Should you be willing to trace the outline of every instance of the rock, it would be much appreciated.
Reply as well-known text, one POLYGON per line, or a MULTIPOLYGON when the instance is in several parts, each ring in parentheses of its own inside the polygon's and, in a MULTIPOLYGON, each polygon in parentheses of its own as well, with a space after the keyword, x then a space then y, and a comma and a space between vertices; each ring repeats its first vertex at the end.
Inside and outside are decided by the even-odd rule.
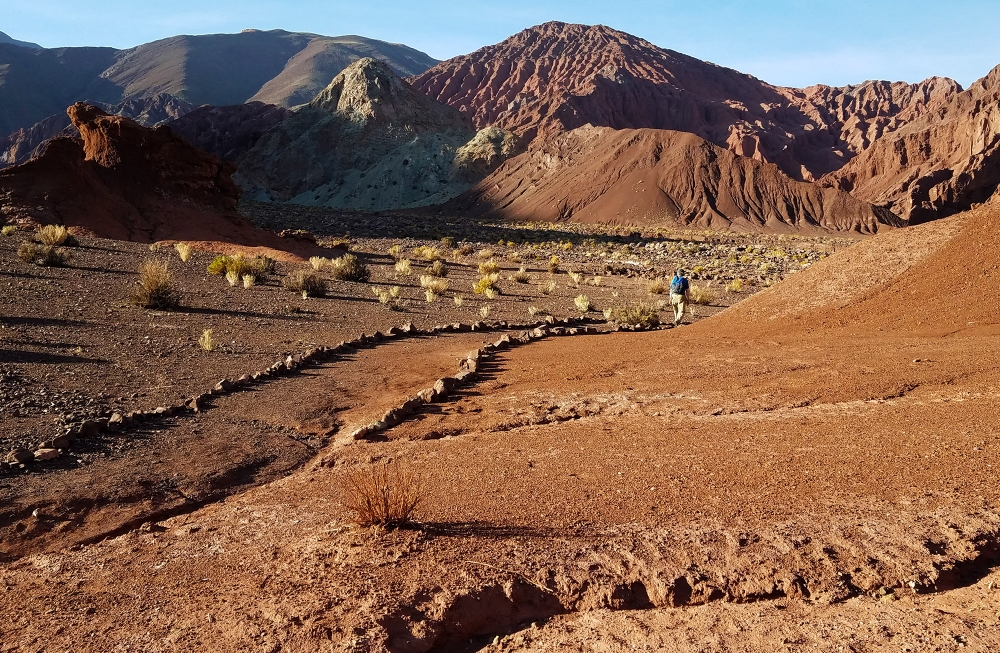
POLYGON ((101 426, 99 422, 95 420, 89 420, 82 423, 79 428, 81 437, 89 438, 97 436, 101 431, 101 426))
POLYGON ((386 337, 396 337, 402 335, 404 332, 399 328, 393 326, 388 329, 386 333, 386 337))
POLYGON ((68 435, 62 435, 53 439, 49 447, 39 447, 39 449, 49 448, 60 449, 66 449, 73 442, 73 438, 68 435))
POLYGON ((438 399, 445 397, 457 386, 457 380, 453 377, 445 377, 436 381, 433 387, 435 394, 435 398, 438 399))
POLYGON ((8 454, 7 459, 8 462, 13 462, 18 464, 22 464, 30 462, 35 458, 34 454, 32 451, 25 449, 14 449, 8 454))
POLYGON ((418 396, 408 400, 400 406, 400 410, 406 415, 410 415, 419 410, 427 403, 431 403, 418 394, 418 396))
POLYGON ((204 395, 200 395, 190 399, 185 405, 190 410, 196 413, 198 413, 202 411, 204 407, 204 395))
POLYGON ((215 394, 221 394, 230 392, 234 387, 232 382, 227 379, 223 379, 213 387, 212 392, 215 394))
POLYGON ((454 377, 458 385, 464 384, 474 378, 475 374, 475 370, 463 370, 454 377))
POLYGON ((386 428, 390 428, 397 425, 402 422, 404 417, 405 417, 399 409, 391 409, 385 413, 381 419, 381 422, 384 423, 386 428))
POLYGON ((435 388, 428 388, 421 391, 417 393, 417 397, 422 401, 428 404, 433 403, 437 397, 437 393, 435 388))
POLYGON ((413 334, 417 332, 416 328, 412 322, 406 322, 400 329, 403 333, 408 334, 413 334))
POLYGON ((476 359, 468 358, 461 361, 459 365, 459 371, 464 372, 476 373, 478 367, 478 363, 476 359))
POLYGON ((121 413, 115 412, 109 420, 108 425, 108 431, 116 432, 122 428, 124 421, 124 417, 121 413))
POLYGON ((58 450, 51 448, 44 449, 40 449, 34 452, 33 456, 35 460, 39 461, 43 461, 52 460, 59 457, 59 453, 58 450))

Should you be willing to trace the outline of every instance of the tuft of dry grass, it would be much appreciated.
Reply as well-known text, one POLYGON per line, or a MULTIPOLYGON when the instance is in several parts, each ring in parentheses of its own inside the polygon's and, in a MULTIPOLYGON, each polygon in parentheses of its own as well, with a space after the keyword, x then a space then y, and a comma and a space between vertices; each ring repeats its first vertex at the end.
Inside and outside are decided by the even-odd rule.
POLYGON ((426 291, 430 291, 438 295, 442 294, 448 289, 449 285, 448 281, 445 279, 429 275, 422 275, 420 278, 420 286, 426 291))
POLYGON ((312 297, 325 297, 327 290, 327 282, 317 274, 314 270, 308 269, 296 269, 287 275, 282 282, 282 286, 287 290, 301 293, 303 298, 312 297))
POLYGON ((436 260, 425 271, 427 275, 444 278, 448 276, 448 269, 445 263, 440 260, 436 260))
POLYGON ((591 285, 597 287, 601 286, 603 282, 603 277, 599 276, 595 276, 587 282, 591 285))
POLYGON ((345 254, 345 255, 330 262, 330 267, 334 278, 338 280, 358 282, 367 282, 370 277, 370 272, 367 266, 358 259, 358 257, 352 254, 345 254))
POLYGON ((668 287, 668 285, 663 278, 657 278, 649 283, 647 287, 647 292, 650 294, 659 295, 665 293, 668 287))
POLYGON ((491 308, 489 304, 485 304, 479 309, 480 316, 484 319, 488 318, 491 312, 491 308))
POLYGON ((500 273, 500 265, 492 258, 478 265, 478 270, 481 276, 487 276, 500 273))
POLYGON ((430 246, 418 246, 412 250, 415 258, 419 258, 425 261, 430 262, 436 261, 445 258, 443 252, 438 248, 430 246))
POLYGON ((555 274, 559 272, 560 260, 558 256, 554 255, 550 257, 549 262, 548 269, 550 274, 555 274))
POLYGON ((583 274, 572 271, 568 271, 567 273, 574 285, 578 289, 580 284, 583 279, 583 274))
POLYGON ((494 258, 495 254, 494 250, 487 248, 480 250, 476 254, 478 258, 486 260, 494 258))
POLYGON ((527 284, 530 280, 530 276, 525 267, 521 267, 518 271, 510 275, 509 279, 514 282, 518 283, 527 284))
POLYGON ((209 352, 213 351, 216 348, 217 344, 213 337, 213 329, 205 329, 198 341, 200 346, 204 351, 209 352))
POLYGON ((190 246, 183 242, 175 243, 174 247, 183 263, 190 260, 192 254, 192 250, 190 246))
POLYGON ((379 302, 391 310, 396 311, 403 311, 406 305, 400 300, 401 290, 400 286, 394 286, 388 289, 384 289, 377 286, 372 286, 371 289, 374 295, 378 298, 379 302))
POLYGON ((402 258, 402 245, 396 244, 388 248, 387 253, 391 256, 397 261, 400 261, 402 258))
POLYGON ((471 244, 467 243, 461 243, 458 247, 453 250, 453 255, 457 257, 462 256, 469 256, 474 252, 474 248, 471 244))
POLYGON ((702 305, 707 305, 712 303, 716 298, 716 293, 707 286, 696 286, 692 285, 689 290, 689 298, 692 303, 702 305))
POLYGON ((744 284, 743 279, 737 278, 731 281, 726 285, 725 290, 731 293, 736 293, 743 292, 744 288, 744 284))
POLYGON ((235 287, 239 283, 241 278, 239 274, 235 271, 228 271, 226 274, 226 279, 231 287, 235 287))
POLYGON ((0 235, 7 236, 14 235, 17 231, 17 225, 4 225, 0 230, 0 235))
POLYGON ((173 279, 166 262, 154 260, 147 260, 140 265, 138 286, 134 291, 131 298, 133 304, 142 308, 164 310, 175 309, 179 305, 180 297, 174 286, 173 279))
POLYGON ((246 290, 256 285, 256 276, 252 274, 244 274, 242 278, 243 285, 246 290))
POLYGON ((65 226, 61 225, 46 225, 38 229, 35 236, 38 242, 48 246, 63 246, 72 247, 78 244, 76 240, 65 226))
POLYGON ((501 293, 496 284, 499 279, 499 274, 489 274, 481 277, 480 280, 473 285, 473 290, 475 294, 485 296, 489 299, 493 299, 501 293))
POLYGON ((553 279, 544 284, 540 287, 540 291, 545 295, 549 295, 557 289, 557 284, 553 279))
POLYGON ((396 272, 405 276, 409 276, 412 272, 412 267, 410 259, 401 259, 396 262, 394 267, 396 272))
POLYGON ((18 257, 24 262, 44 267, 62 267, 69 261, 69 255, 65 250, 47 245, 39 245, 33 242, 25 241, 20 246, 17 253, 18 257))
POLYGON ((235 274, 238 280, 245 274, 251 274, 258 271, 267 264, 260 261, 260 259, 253 261, 240 254, 230 256, 217 256, 207 267, 207 273, 214 275, 221 275, 227 277, 231 273, 235 274))
POLYGON ((331 261, 324 257, 318 256, 314 256, 309 258, 309 262, 313 269, 319 272, 326 265, 331 261))
POLYGON ((460 295, 455 295, 453 298, 454 305, 457 307, 461 307, 462 306, 464 302, 464 298, 460 295))
POLYGON ((590 311, 592 307, 589 298, 585 295, 581 294, 574 299, 574 303, 577 308, 581 313, 585 313, 590 311))
POLYGON ((428 489, 423 475, 397 461, 377 463, 371 467, 353 470, 347 473, 342 482, 341 492, 344 507, 350 512, 355 523, 360 526, 391 528, 402 526, 411 520, 414 514, 428 498, 428 489))
POLYGON ((655 308, 647 304, 640 302, 610 309, 604 313, 607 319, 619 325, 653 327, 659 325, 659 315, 655 308))

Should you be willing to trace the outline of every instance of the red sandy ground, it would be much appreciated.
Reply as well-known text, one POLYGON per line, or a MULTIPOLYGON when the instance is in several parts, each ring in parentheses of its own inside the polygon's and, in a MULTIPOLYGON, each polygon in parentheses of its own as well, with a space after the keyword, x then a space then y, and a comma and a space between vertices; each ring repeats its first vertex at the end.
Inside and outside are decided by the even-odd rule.
MULTIPOLYGON (((756 651, 997 650, 1000 646, 996 563, 1000 538, 1000 426, 996 408, 1000 382, 998 210, 995 206, 932 224, 871 238, 708 320, 674 331, 551 339, 496 356, 474 389, 371 442, 332 441, 313 462, 285 478, 169 520, 97 543, 29 555, 0 568, 0 650, 125 650, 378 651, 469 650, 489 645, 508 650, 607 650, 756 651), (397 457, 423 469, 434 492, 416 528, 381 534, 353 527, 338 497, 345 471, 397 457)), ((417 341, 357 361, 349 379, 359 397, 347 422, 377 417, 386 400, 425 388, 458 350, 471 348, 470 338, 417 341)), ((333 405, 321 376, 227 399, 231 404, 201 415, 183 428, 216 429, 239 414, 320 414, 333 405)))

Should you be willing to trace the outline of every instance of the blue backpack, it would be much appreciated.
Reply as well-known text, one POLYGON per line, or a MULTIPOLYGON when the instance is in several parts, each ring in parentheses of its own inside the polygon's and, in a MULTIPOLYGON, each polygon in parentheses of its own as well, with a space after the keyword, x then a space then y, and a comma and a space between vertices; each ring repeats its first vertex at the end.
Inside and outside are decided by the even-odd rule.
POLYGON ((674 276, 671 282, 670 289, 671 294, 683 295, 688 289, 688 282, 686 278, 674 276))

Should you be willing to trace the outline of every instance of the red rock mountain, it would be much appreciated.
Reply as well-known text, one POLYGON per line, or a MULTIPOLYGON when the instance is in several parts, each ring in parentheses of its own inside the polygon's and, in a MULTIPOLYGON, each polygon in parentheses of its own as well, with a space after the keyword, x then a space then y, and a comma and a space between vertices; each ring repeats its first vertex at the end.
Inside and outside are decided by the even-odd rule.
POLYGON ((240 192, 230 176, 232 168, 174 135, 168 127, 145 128, 128 118, 112 116, 95 106, 77 103, 66 111, 82 139, 61 137, 51 140, 41 155, 27 163, 0 171, 0 207, 8 216, 81 227, 104 237, 147 242, 166 239, 210 240, 260 246, 279 239, 251 226, 235 211, 240 192))
POLYGON ((452 210, 518 220, 560 220, 628 224, 672 224, 702 228, 788 232, 849 231, 872 233, 883 227, 903 224, 892 213, 856 199, 844 192, 790 179, 774 165, 738 156, 693 134, 663 130, 622 130, 586 126, 532 145, 531 150, 508 161, 469 192, 448 205, 452 210))
POLYGON ((467 114, 479 128, 494 124, 531 140, 542 139, 587 124, 617 128, 655 128, 690 132, 741 155, 773 163, 794 179, 813 180, 840 167, 877 137, 945 104, 962 89, 952 80, 934 77, 919 84, 876 82, 841 88, 818 86, 800 90, 773 86, 745 74, 656 46, 644 40, 601 25, 589 26, 553 22, 527 29, 498 44, 441 63, 409 80, 415 88, 467 114))
POLYGON ((841 169, 824 177, 820 183, 849 191, 860 199, 887 207, 897 214, 916 223, 964 211, 974 204, 985 202, 995 193, 1000 182, 1000 65, 991 73, 951 99, 949 103, 882 137, 841 169))

